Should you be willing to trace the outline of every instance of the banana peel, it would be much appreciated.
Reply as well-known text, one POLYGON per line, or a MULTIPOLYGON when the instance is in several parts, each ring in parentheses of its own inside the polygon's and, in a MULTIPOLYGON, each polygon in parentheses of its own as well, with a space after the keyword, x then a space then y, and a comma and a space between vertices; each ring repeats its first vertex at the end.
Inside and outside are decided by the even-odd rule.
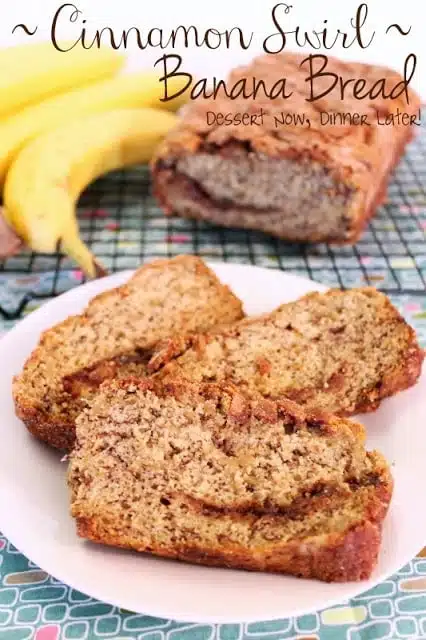
POLYGON ((76 48, 66 53, 60 52, 55 49, 51 42, 21 45, 0 49, 0 117, 14 115, 21 109, 31 104, 93 82, 101 81, 116 74, 124 65, 125 57, 110 48, 93 49, 87 50, 76 48))
MULTIPOLYGON (((175 111, 185 102, 184 95, 168 102, 160 102, 163 95, 163 88, 158 75, 152 72, 139 72, 120 76, 55 96, 23 110, 0 124, 0 185, 4 180, 7 172, 13 160, 22 148, 32 140, 50 130, 66 125, 74 120, 95 114, 122 108, 136 109, 146 107, 175 111)), ((173 96, 181 87, 181 81, 177 78, 172 78, 169 84, 173 96)), ((79 141, 84 145, 84 138, 78 136, 79 141)))
POLYGON ((4 205, 5 219, 23 241, 36 252, 54 253, 59 249, 74 259, 88 277, 92 278, 102 276, 107 272, 80 238, 76 213, 76 204, 82 192, 91 182, 110 171, 137 164, 149 163, 158 144, 177 122, 177 116, 169 112, 156 109, 118 109, 78 119, 38 137, 20 152, 10 167, 4 187, 4 205))

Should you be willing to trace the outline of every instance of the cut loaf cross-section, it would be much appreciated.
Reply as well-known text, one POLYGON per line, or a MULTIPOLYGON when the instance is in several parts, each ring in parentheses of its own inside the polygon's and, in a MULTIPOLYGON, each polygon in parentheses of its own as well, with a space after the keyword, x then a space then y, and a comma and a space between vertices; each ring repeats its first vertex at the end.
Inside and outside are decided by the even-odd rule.
POLYGON ((146 365, 157 342, 175 334, 180 335, 188 331, 206 331, 217 325, 230 323, 243 317, 242 304, 227 286, 222 285, 213 272, 198 257, 180 256, 169 260, 159 260, 141 267, 126 284, 96 296, 81 315, 73 316, 45 332, 21 373, 14 381, 13 391, 17 414, 36 437, 59 449, 69 450, 73 445, 75 434, 75 419, 102 381, 109 378, 146 374, 146 365))
POLYGON ((72 514, 76 519, 78 535, 93 541, 202 564, 287 573, 327 581, 353 581, 368 578, 376 564, 381 540, 382 525, 392 493, 392 479, 387 463, 378 452, 365 452, 364 429, 360 424, 318 413, 312 413, 289 401, 276 402, 262 398, 250 399, 230 385, 183 383, 162 384, 152 379, 110 380, 104 383, 89 407, 77 418, 77 442, 71 457, 68 480, 71 492, 72 514))
POLYGON ((345 291, 331 290, 324 294, 314 293, 280 307, 273 312, 258 318, 244 320, 220 332, 167 341, 156 353, 149 364, 150 371, 158 371, 158 376, 165 380, 181 378, 199 382, 232 382, 252 394, 259 393, 272 398, 286 397, 308 407, 318 407, 339 415, 349 415, 376 409, 381 400, 413 385, 420 375, 423 355, 413 330, 404 320, 385 295, 372 288, 363 288, 345 291))

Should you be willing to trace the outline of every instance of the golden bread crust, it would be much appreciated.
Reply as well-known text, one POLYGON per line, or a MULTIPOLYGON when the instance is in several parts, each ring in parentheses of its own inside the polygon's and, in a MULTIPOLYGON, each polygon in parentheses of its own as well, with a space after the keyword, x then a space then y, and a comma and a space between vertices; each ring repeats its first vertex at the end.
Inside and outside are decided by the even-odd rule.
POLYGON ((71 317, 42 333, 39 343, 25 364, 22 372, 13 381, 13 395, 17 414, 35 437, 58 449, 69 450, 73 445, 75 434, 75 418, 85 405, 86 400, 103 381, 117 375, 146 374, 146 363, 156 342, 176 333, 197 330, 208 330, 214 326, 241 319, 244 315, 241 303, 228 287, 219 282, 212 270, 198 257, 182 255, 169 260, 157 260, 138 269, 128 283, 95 296, 81 315, 71 317))

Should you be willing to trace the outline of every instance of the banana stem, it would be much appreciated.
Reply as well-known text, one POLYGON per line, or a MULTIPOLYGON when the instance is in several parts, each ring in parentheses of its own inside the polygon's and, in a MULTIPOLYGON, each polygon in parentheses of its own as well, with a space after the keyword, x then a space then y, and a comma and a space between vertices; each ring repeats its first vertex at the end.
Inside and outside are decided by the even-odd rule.
POLYGON ((70 238, 61 238, 60 247, 63 252, 74 260, 81 268, 85 275, 91 279, 99 278, 108 275, 108 271, 95 257, 79 237, 77 236, 70 238))

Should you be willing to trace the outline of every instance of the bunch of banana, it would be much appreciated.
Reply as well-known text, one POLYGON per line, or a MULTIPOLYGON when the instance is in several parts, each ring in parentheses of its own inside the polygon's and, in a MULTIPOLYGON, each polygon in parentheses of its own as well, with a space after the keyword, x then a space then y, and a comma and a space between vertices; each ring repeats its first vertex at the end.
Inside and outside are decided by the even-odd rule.
POLYGON ((176 123, 176 116, 166 111, 146 108, 135 110, 126 109, 109 111, 76 120, 69 124, 40 136, 22 150, 8 172, 4 190, 5 218, 23 240, 36 251, 50 253, 60 250, 72 257, 89 277, 104 275, 105 271, 80 238, 76 215, 76 202, 86 186, 103 174, 116 169, 135 164, 141 164, 149 161, 155 148, 164 136, 176 123))
MULTIPOLYGON (((35 251, 54 253, 59 249, 73 258, 90 278, 103 274, 104 270, 80 239, 76 215, 76 202, 83 189, 103 173, 129 165, 149 162, 156 146, 176 122, 175 112, 183 103, 182 97, 167 103, 161 103, 162 87, 156 74, 147 72, 128 75, 115 75, 123 64, 123 58, 112 50, 77 50, 60 54, 49 44, 16 47, 0 51, 0 87, 3 96, 0 112, 0 184, 4 186, 3 200, 5 220, 22 241, 35 251)), ((177 78, 174 93, 181 87, 177 78)))
MULTIPOLYGON (((124 75, 50 98, 38 104, 28 107, 0 124, 0 181, 3 182, 9 166, 22 147, 37 136, 56 127, 64 125, 78 118, 118 108, 160 107, 160 100, 162 93, 160 84, 156 75, 148 72, 124 75)), ((180 106, 178 102, 172 101, 163 104, 171 110, 175 110, 180 106)))

